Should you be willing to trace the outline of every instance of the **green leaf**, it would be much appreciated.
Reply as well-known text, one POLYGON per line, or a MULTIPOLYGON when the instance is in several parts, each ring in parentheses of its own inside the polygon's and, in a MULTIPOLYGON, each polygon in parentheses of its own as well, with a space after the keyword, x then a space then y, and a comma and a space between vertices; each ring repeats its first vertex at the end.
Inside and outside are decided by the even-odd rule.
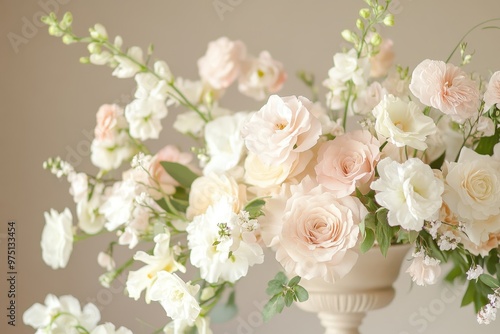
MULTIPOLYGON (((487 137, 483 137, 480 139, 478 144, 475 150, 478 153, 484 155, 492 155, 494 146, 500 141, 500 128, 496 127, 495 126, 496 129, 495 134, 491 136, 487 137)), ((496 126, 496 121, 495 124, 496 126)))
POLYGON ((461 307, 468 305, 474 301, 474 296, 476 291, 475 286, 475 282, 473 281, 469 281, 469 284, 467 289, 464 295, 461 303, 461 307))
POLYGON ((428 165, 433 169, 440 169, 442 166, 445 160, 446 153, 446 149, 441 156, 440 156, 435 160, 428 165))
POLYGON ((309 299, 309 295, 306 289, 299 285, 295 287, 295 294, 299 302, 303 302, 309 299))
POLYGON ((261 198, 257 198, 247 203, 244 209, 244 211, 248 211, 250 218, 254 219, 263 215, 264 215, 262 209, 266 202, 262 199, 261 198))
POLYGON ((267 322, 273 317, 277 314, 281 313, 284 308, 285 304, 284 297, 281 295, 274 295, 264 307, 263 310, 263 318, 264 322, 267 322))
POLYGON ((284 272, 278 272, 275 277, 274 280, 275 280, 284 285, 286 285, 288 283, 288 279, 284 272))
POLYGON ((289 281, 288 285, 289 287, 293 287, 297 286, 301 279, 301 277, 300 276, 296 276, 294 277, 289 281))
POLYGON ((178 163, 165 161, 161 161, 160 163, 167 173, 181 185, 184 187, 189 188, 193 182, 198 176, 186 166, 178 163))
POLYGON ((289 307, 293 304, 295 294, 294 293, 292 290, 288 290, 285 295, 284 301, 285 299, 285 304, 288 308, 289 307))
POLYGON ((283 284, 276 280, 272 280, 268 282, 268 288, 267 286, 266 292, 268 295, 273 296, 282 292, 283 290, 283 284))
POLYGON ((498 279, 486 274, 483 274, 479 276, 480 281, 487 285, 488 286, 493 289, 497 289, 500 285, 498 279))
POLYGON ((391 227, 388 223, 387 216, 387 210, 382 210, 377 213, 377 226, 375 234, 376 236, 376 240, 378 241, 381 252, 385 258, 391 243, 393 231, 391 227))
POLYGON ((365 253, 372 248, 373 245, 375 240, 375 235, 373 231, 374 230, 367 229, 366 232, 365 237, 363 241, 360 246, 360 249, 362 253, 365 253))
POLYGON ((456 265, 449 271, 450 272, 446 275, 445 280, 451 283, 461 275, 464 273, 458 265, 456 265))

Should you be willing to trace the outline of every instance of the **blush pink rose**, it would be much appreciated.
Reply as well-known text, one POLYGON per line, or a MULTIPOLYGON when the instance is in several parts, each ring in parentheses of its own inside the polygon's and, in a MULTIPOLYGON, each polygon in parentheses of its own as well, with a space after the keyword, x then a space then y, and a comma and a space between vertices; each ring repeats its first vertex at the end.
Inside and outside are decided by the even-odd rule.
POLYGON ((357 186, 364 194, 370 190, 369 185, 374 176, 375 168, 380 158, 380 143, 370 132, 362 130, 358 130, 337 137, 333 140, 323 143, 320 147, 318 154, 318 163, 315 168, 318 183, 322 185, 338 197, 342 197, 352 194, 357 186))
POLYGON ((241 74, 239 78, 239 83, 238 87, 240 92, 257 100, 263 100, 268 94, 278 92, 282 87, 287 77, 282 64, 271 57, 270 53, 266 51, 262 51, 258 58, 251 58, 244 61, 242 65, 241 74))
POLYGON ((441 61, 427 60, 422 61, 413 72, 409 87, 412 93, 424 104, 435 108, 448 115, 455 121, 461 123, 477 114, 480 102, 478 85, 462 70, 458 67, 452 64, 447 64, 441 61))
POLYGON ((161 191, 153 190, 151 194, 153 198, 157 199, 162 197, 162 193, 170 195, 175 193, 175 187, 180 185, 177 181, 168 174, 160 163, 163 161, 174 162, 191 167, 190 164, 193 158, 191 153, 182 152, 176 147, 172 145, 168 145, 163 148, 153 157, 149 168, 149 172, 152 178, 150 181, 152 188, 157 188, 161 191))
POLYGON ((258 112, 254 113, 250 119, 242 128, 241 132, 248 150, 257 155, 264 164, 277 165, 289 161, 291 155, 293 160, 300 153, 310 149, 316 144, 322 132, 321 123, 310 111, 314 104, 305 97, 288 96, 290 97, 280 97, 276 95, 272 95, 266 104, 258 112))
POLYGON ((293 195, 287 201, 282 221, 282 227, 277 247, 276 258, 282 265, 287 273, 300 276, 305 279, 321 277, 328 282, 334 282, 347 274, 357 261, 358 254, 353 248, 357 245, 359 234, 359 224, 367 213, 366 209, 357 198, 349 196, 338 199, 333 193, 329 192, 321 186, 316 186, 314 181, 306 178, 300 185, 291 190, 293 195))
POLYGON ((489 110, 493 105, 497 105, 497 109, 498 108, 500 107, 500 71, 496 71, 491 77, 484 95, 484 100, 485 104, 484 106, 484 110, 489 110))
POLYGON ((238 76, 240 71, 241 63, 245 57, 246 53, 246 46, 240 41, 231 41, 226 37, 222 37, 209 43, 208 48, 205 55, 198 60, 198 64, 199 74, 202 79, 215 89, 219 90, 224 89, 230 86, 238 76))
POLYGON ((103 104, 99 109, 96 115, 96 119, 97 123, 94 131, 95 137, 98 141, 113 140, 117 132, 117 128, 122 125, 123 121, 123 109, 115 104, 103 104))

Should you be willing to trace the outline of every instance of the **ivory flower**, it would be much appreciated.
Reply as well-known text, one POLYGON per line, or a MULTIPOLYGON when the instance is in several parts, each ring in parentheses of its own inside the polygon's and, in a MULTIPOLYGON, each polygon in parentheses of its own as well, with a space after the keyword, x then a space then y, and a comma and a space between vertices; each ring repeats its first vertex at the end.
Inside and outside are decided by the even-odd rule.
POLYGON ((63 212, 59 213, 53 209, 44 213, 45 221, 46 222, 42 233, 41 244, 43 261, 53 269, 65 268, 67 264, 73 248, 72 214, 69 209, 65 208, 63 212))
POLYGON ((127 57, 119 55, 115 55, 114 58, 115 61, 118 62, 118 66, 114 70, 112 74, 113 75, 119 78, 128 78, 132 77, 142 69, 139 64, 143 64, 144 60, 143 59, 143 53, 141 48, 134 46, 129 49, 127 53, 127 57))
POLYGON ((155 301, 159 301, 162 306, 165 310, 167 315, 175 321, 186 321, 189 326, 192 326, 200 314, 201 308, 195 297, 200 287, 199 285, 193 285, 185 282, 175 274, 165 271, 161 271, 157 273, 157 278, 151 288, 150 292, 151 300, 155 301))
POLYGON ((386 95, 383 99, 373 110, 373 114, 376 118, 375 127, 376 132, 398 147, 409 146, 418 150, 425 150, 427 147, 426 140, 427 136, 434 134, 437 130, 433 119, 423 114, 415 103, 411 102, 406 102, 392 95, 386 95))
POLYGON ((438 259, 431 258, 423 253, 423 252, 413 253, 413 261, 409 268, 408 268, 406 272, 409 273, 415 283, 420 286, 431 285, 435 284, 441 273, 440 262, 438 259))
POLYGON ((436 178, 430 166, 423 163, 420 159, 414 158, 409 159, 403 163, 399 163, 389 158, 385 158, 379 162, 377 168, 380 178, 371 183, 371 188, 377 192, 375 196, 376 201, 382 206, 388 209, 388 223, 392 226, 400 226, 405 229, 419 231, 423 228, 424 221, 432 218, 439 213, 442 203, 441 195, 445 187, 440 179, 436 178))
POLYGON ((290 96, 281 98, 276 95, 272 95, 266 104, 257 113, 253 114, 249 121, 244 125, 241 132, 245 141, 246 146, 249 151, 259 156, 262 162, 273 165, 280 164, 288 160, 290 156, 297 157, 298 154, 312 148, 318 140, 322 130, 320 121, 311 114, 310 110, 313 106, 312 102, 303 97, 290 96))
POLYGON ((455 121, 461 123, 477 114, 479 106, 480 100, 478 85, 462 70, 458 67, 452 64, 427 59, 423 61, 414 69, 409 87, 411 91, 423 104, 433 107, 450 116, 455 121))

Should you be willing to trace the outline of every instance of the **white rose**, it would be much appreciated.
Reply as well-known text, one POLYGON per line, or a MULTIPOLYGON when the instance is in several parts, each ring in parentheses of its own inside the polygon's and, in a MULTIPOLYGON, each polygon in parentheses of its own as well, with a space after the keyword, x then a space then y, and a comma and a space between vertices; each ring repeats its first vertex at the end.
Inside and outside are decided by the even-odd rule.
POLYGON ((46 223, 42 232, 41 244, 42 252, 42 256, 45 263, 55 269, 66 267, 73 248, 72 215, 69 209, 65 208, 63 212, 59 213, 53 209, 49 212, 44 213, 46 223))
POLYGON ((186 321, 190 327, 193 325, 200 314, 201 308, 195 297, 200 287, 199 285, 191 285, 190 283, 186 283, 175 274, 170 273, 166 271, 161 271, 157 273, 157 278, 151 288, 151 300, 155 301, 159 301, 162 306, 165 310, 167 315, 174 320, 186 321))
POLYGON ((383 99, 373 110, 373 114, 376 118, 375 129, 378 134, 388 139, 388 141, 399 147, 409 146, 418 150, 425 150, 427 147, 426 140, 427 136, 434 134, 436 131, 436 126, 432 118, 426 116, 420 111, 418 106, 413 102, 406 102, 392 95, 386 95, 383 99))
POLYGON ((477 220, 486 220, 493 216, 500 214, 500 161, 486 155, 480 155, 470 149, 464 147, 461 151, 457 162, 452 162, 447 165, 447 173, 445 177, 446 185, 446 190, 443 195, 443 199, 452 211, 461 219, 471 223, 477 220))
POLYGON ((189 199, 189 205, 186 213, 188 218, 191 219, 195 216, 205 213, 208 207, 212 205, 223 197, 228 197, 233 199, 233 211, 238 213, 246 201, 246 189, 244 185, 239 185, 233 177, 226 175, 220 175, 210 174, 210 175, 199 177, 192 184, 189 199))
POLYGON ((244 141, 241 135, 241 128, 248 117, 248 113, 243 112, 239 112, 232 115, 224 116, 217 118, 205 125, 205 139, 207 150, 210 160, 205 166, 203 171, 205 175, 213 173, 217 174, 221 174, 237 166, 243 154, 244 145, 244 141))
POLYGON ((435 284, 441 273, 440 262, 438 259, 431 258, 423 253, 423 252, 413 253, 413 259, 412 263, 406 272, 409 273, 415 283, 420 286, 431 285, 435 284))
POLYGON ((436 178, 430 166, 423 163, 420 159, 414 158, 409 159, 403 163, 399 163, 389 158, 385 158, 376 166, 381 178, 371 183, 371 189, 377 191, 375 198, 378 203, 389 210, 388 215, 388 223, 392 226, 400 226, 405 229, 419 231, 422 229, 425 220, 433 218, 440 210, 442 203, 441 194, 443 193, 444 187, 442 180, 436 178))
POLYGON ((287 161, 291 155, 295 157, 300 153, 310 149, 316 144, 322 131, 320 121, 309 111, 313 106, 312 102, 305 98, 292 96, 282 98, 276 95, 272 95, 266 104, 257 113, 253 114, 249 121, 243 126, 242 131, 246 146, 250 152, 257 154, 264 163, 276 165, 287 161))

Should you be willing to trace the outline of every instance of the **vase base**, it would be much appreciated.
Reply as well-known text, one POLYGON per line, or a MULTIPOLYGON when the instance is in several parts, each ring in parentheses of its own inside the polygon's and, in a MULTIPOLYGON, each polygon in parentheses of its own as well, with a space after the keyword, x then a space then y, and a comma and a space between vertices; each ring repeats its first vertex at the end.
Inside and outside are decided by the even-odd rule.
POLYGON ((359 330, 358 330, 363 320, 366 315, 367 314, 363 312, 359 313, 338 313, 336 314, 319 312, 318 316, 322 324, 326 329, 325 334, 360 334, 359 330))

